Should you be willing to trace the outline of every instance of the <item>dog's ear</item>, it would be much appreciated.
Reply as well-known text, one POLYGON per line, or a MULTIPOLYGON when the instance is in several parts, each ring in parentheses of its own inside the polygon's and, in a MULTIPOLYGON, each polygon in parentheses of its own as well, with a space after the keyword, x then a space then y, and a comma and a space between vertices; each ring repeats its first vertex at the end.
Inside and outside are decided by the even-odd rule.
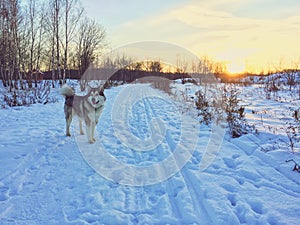
POLYGON ((104 96, 104 87, 102 87, 104 86, 100 87, 99 92, 100 95, 103 96, 104 96))
POLYGON ((88 94, 92 89, 90 85, 88 84, 87 83, 85 90, 85 92, 86 90, 88 94))

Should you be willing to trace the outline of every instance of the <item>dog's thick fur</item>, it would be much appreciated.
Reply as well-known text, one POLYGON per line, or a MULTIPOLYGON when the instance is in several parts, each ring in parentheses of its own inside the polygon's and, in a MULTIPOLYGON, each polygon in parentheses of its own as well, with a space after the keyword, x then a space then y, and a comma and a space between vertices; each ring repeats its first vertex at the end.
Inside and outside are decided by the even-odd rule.
POLYGON ((101 114, 103 109, 106 98, 104 94, 104 88, 90 88, 87 95, 83 96, 79 96, 75 94, 71 87, 66 84, 59 90, 61 95, 65 96, 64 110, 66 122, 66 135, 70 137, 70 123, 71 125, 73 115, 76 115, 79 119, 80 134, 84 134, 82 127, 82 120, 84 120, 86 125, 86 132, 88 140, 91 144, 95 142, 94 134, 96 125, 101 114))

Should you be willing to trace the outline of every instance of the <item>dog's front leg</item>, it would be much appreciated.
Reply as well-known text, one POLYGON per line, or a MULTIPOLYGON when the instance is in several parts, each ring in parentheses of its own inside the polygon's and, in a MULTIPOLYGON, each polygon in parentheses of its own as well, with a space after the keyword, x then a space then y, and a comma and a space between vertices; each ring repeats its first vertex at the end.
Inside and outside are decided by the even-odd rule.
POLYGON ((82 125, 82 121, 83 120, 79 119, 79 123, 80 133, 82 135, 84 135, 84 133, 82 125))
POLYGON ((95 122, 92 122, 91 129, 92 134, 91 137, 94 142, 96 141, 94 137, 95 129, 96 125, 95 122))
POLYGON ((92 125, 91 124, 87 124, 86 127, 86 132, 89 143, 92 143, 90 144, 94 143, 93 139, 92 138, 92 134, 91 129, 92 131, 92 125))
POLYGON ((94 138, 93 137, 93 122, 92 122, 89 120, 87 120, 86 123, 86 132, 89 143, 91 143, 91 144, 95 142, 94 138))

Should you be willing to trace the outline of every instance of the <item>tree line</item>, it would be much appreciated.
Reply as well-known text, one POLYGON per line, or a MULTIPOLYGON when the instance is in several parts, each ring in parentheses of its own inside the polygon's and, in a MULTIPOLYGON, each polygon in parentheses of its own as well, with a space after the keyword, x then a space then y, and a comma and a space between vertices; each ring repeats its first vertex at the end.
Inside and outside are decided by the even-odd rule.
POLYGON ((72 69, 78 70, 82 74, 87 68, 97 57, 97 56, 106 45, 106 32, 103 26, 87 16, 79 0, 17 0, 0 0, 0 76, 4 86, 10 91, 14 89, 23 89, 36 87, 38 82, 38 75, 40 70, 51 71, 52 85, 56 79, 61 84, 65 83, 68 73, 72 69))

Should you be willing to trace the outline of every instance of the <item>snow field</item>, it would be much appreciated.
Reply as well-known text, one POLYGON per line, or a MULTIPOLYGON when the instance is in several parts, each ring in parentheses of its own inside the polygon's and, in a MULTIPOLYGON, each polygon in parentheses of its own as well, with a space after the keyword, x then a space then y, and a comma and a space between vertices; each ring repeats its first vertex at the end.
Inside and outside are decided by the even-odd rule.
MULTIPOLYGON (((122 184, 127 173, 118 170, 110 180, 100 175, 85 161, 79 147, 86 141, 86 147, 90 148, 85 136, 80 136, 77 121, 73 122, 71 137, 65 137, 65 123, 63 111, 63 99, 56 103, 9 109, 1 109, 0 134, 0 224, 209 224, 298 224, 300 204, 299 174, 292 171, 292 165, 285 163, 286 159, 292 158, 299 159, 297 154, 292 154, 281 148, 265 153, 260 150, 262 146, 270 145, 278 136, 262 127, 259 134, 249 134, 233 140, 227 134, 216 157, 207 169, 201 170, 202 160, 211 135, 211 127, 201 125, 195 150, 185 166, 168 179, 151 185, 136 187, 122 184)), ((97 142, 102 144, 107 152, 119 161, 129 166, 144 167, 153 165, 166 159, 182 139, 182 124, 179 118, 180 112, 170 100, 164 101, 159 90, 152 89, 153 95, 135 102, 127 114, 127 119, 120 124, 111 115, 115 100, 125 87, 120 86, 105 91, 108 101, 99 120, 97 142), (142 151, 134 150, 125 145, 127 135, 133 135, 140 139, 148 140, 156 129, 165 137, 161 144, 151 151, 142 151), (156 126, 152 119, 158 117, 162 119, 165 129, 156 126), (123 132, 119 141, 115 130, 123 128, 123 132), (155 129, 151 130, 151 123, 155 129)), ((258 95, 249 95, 255 91, 247 86, 246 111, 252 122, 259 124, 260 118, 255 114, 250 114, 252 110, 257 111, 268 104, 258 95)), ((168 170, 167 166, 159 168, 149 175, 163 177, 168 170)), ((132 96, 145 89, 146 85, 132 85, 132 96)), ((270 117, 269 124, 277 128, 282 119, 270 117)), ((273 112, 283 105, 274 104, 269 110, 273 112)), ((191 137, 184 139, 184 143, 194 142, 191 137)), ((195 120, 184 117, 189 125, 195 120)), ((289 107, 287 104, 283 110, 289 107)))

